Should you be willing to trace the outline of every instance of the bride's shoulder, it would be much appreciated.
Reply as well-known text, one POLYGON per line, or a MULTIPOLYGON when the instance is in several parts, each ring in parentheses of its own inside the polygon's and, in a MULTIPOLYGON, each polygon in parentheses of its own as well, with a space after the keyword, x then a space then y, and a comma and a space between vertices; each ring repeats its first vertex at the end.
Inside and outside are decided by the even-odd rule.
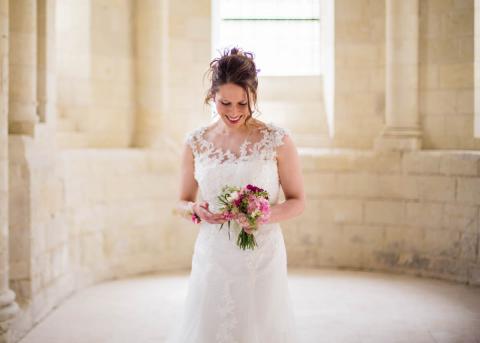
POLYGON ((202 125, 192 129, 185 134, 184 139, 187 143, 192 142, 197 140, 201 137, 208 127, 208 125, 202 125))
POLYGON ((276 124, 274 122, 270 121, 271 122, 260 122, 261 128, 262 131, 266 131, 268 134, 269 141, 271 141, 275 147, 284 144, 284 138, 287 136, 291 136, 291 134, 290 130, 286 128, 276 124))

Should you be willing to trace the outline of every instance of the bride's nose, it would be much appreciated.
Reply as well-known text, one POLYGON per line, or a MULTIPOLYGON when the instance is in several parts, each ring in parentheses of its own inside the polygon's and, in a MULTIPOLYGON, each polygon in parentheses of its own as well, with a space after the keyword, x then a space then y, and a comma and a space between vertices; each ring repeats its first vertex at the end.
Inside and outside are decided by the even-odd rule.
POLYGON ((243 114, 242 111, 242 109, 238 107, 234 107, 233 110, 233 114, 232 112, 233 117, 236 117, 243 114))

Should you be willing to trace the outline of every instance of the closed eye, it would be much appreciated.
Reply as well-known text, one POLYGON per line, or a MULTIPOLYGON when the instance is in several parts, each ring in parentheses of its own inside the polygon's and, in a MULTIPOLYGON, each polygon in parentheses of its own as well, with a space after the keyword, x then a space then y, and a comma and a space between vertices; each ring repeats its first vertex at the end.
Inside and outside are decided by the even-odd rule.
MULTIPOLYGON (((222 102, 221 103, 226 106, 230 105, 230 103, 226 103, 222 102)), ((241 106, 245 106, 248 104, 246 103, 240 103, 241 106)))

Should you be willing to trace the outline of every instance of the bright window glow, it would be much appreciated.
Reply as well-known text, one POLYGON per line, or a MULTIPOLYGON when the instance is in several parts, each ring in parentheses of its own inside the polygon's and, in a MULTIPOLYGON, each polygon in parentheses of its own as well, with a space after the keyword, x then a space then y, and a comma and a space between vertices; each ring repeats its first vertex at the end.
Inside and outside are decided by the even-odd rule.
POLYGON ((319 0, 217 0, 215 8, 218 14, 217 22, 214 26, 214 58, 226 48, 237 46, 243 49, 254 53, 257 69, 260 69, 259 76, 274 75, 320 75, 320 41, 319 0))

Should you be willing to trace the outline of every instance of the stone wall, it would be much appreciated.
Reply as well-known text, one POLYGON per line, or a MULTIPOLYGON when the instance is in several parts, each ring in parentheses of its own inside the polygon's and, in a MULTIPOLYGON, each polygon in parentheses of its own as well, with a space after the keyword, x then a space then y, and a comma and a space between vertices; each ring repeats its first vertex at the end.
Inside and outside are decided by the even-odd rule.
MULTIPOLYGON (((8 184, 8 115, 8 68, 6 67, 8 64, 8 2, 5 0, 0 1, 0 31, 1 35, 0 40, 0 232, 2 236, 0 240, 0 255, 5 259, 8 255, 8 239, 4 239, 6 234, 8 238, 8 191, 9 193, 8 184)), ((4 286, 8 285, 8 273, 2 272, 2 278, 4 286)))
POLYGON ((65 221, 63 196, 64 192, 63 173, 61 166, 56 161, 55 131, 45 124, 38 124, 34 138, 24 135, 9 135, 9 142, 9 196, 10 258, 9 262, 10 278, 10 287, 15 291, 21 310, 14 324, 14 337, 20 337, 47 314, 59 303, 75 289, 70 269, 68 240, 69 229, 65 221))
POLYGON ((324 99, 323 84, 323 77, 318 75, 310 76, 259 76, 258 97, 258 106, 261 113, 253 116, 265 122, 273 121, 279 125, 286 127, 295 135, 299 145, 307 147, 322 147, 330 145, 324 99))
MULTIPOLYGON (((430 149, 479 149, 480 140, 473 135, 474 111, 473 61, 474 39, 474 0, 421 0, 420 4, 419 29, 419 102, 420 126, 423 132, 423 147, 430 149)), ((335 4, 335 134, 333 140, 333 147, 354 147, 364 149, 371 148, 373 140, 380 132, 384 123, 385 97, 385 1, 371 0, 337 0, 335 4)))
POLYGON ((474 17, 474 0, 426 0, 420 2, 420 64, 419 75, 420 89, 419 93, 421 126, 424 132, 423 144, 426 149, 480 149, 480 139, 474 139, 473 133, 474 121, 474 17))
MULTIPOLYGON (((42 162, 35 157, 35 169, 11 165, 13 178, 20 181, 11 185, 16 194, 23 194, 16 188, 29 183, 31 190, 23 199, 28 202, 33 225, 30 234, 16 227, 17 219, 25 218, 26 212, 12 212, 12 228, 19 239, 12 246, 11 285, 21 300, 23 316, 19 316, 14 330, 20 335, 70 293, 99 281, 151 272, 189 268, 198 227, 171 214, 178 190, 179 154, 144 150, 63 150, 54 161, 42 162), (18 242, 30 243, 31 247, 15 246, 18 242)), ((471 152, 425 151, 406 153, 381 153, 340 150, 301 150, 307 197, 307 208, 303 216, 281 223, 286 241, 289 266, 348 268, 407 273, 480 285, 479 234, 480 154, 471 152)), ((40 151, 30 151, 29 156, 41 156, 40 151)))
POLYGON ((284 231, 289 250, 289 265, 298 266, 354 268, 406 273, 480 285, 480 257, 479 253, 480 233, 479 217, 480 193, 480 154, 472 152, 424 151, 405 153, 383 153, 351 151, 326 151, 306 151, 302 159, 307 193, 307 208, 304 215, 285 224, 284 231))
POLYGON ((372 148, 374 138, 380 133, 385 121, 384 115, 385 109, 385 1, 371 0, 335 0, 334 35, 335 83, 334 94, 334 128, 333 147, 366 149, 372 148))
MULTIPOLYGON (((0 228, 4 238, 1 245, 2 279, 15 293, 21 308, 11 331, 15 342, 71 293, 103 280, 171 269, 189 268, 198 227, 170 213, 178 195, 181 138, 186 132, 208 121, 210 110, 202 105, 207 85, 201 81, 210 59, 210 1, 167 1, 120 2, 65 0, 56 3, 69 9, 79 20, 71 22, 57 12, 60 34, 56 50, 58 60, 58 119, 53 108, 46 105, 39 119, 34 103, 49 93, 36 92, 37 74, 54 73, 53 66, 41 63, 33 69, 11 62, 17 77, 7 80, 10 71, 4 43, 0 52, 0 144, 0 202, 9 204, 8 217, 0 212, 0 228), (6 110, 8 84, 12 84, 17 101, 8 115, 11 123, 7 152, 6 110), (101 147, 110 149, 57 149, 57 142, 72 147, 101 147), (27 89, 16 78, 25 72, 27 89), (29 111, 25 118, 20 110, 24 104, 29 111), (162 41, 156 45, 148 45, 160 35, 162 41), (159 25, 152 13, 161 15, 159 25)), ((375 152, 369 150, 385 121, 385 2, 375 0, 335 0, 334 72, 329 74, 335 91, 334 112, 335 137, 325 145, 364 150, 300 149, 307 193, 307 209, 302 216, 283 223, 289 266, 348 268, 407 273, 480 285, 479 233, 480 155, 475 151, 423 150, 415 152, 375 152)), ((473 103, 471 35, 471 1, 431 0, 420 2, 420 114, 424 135, 423 145, 433 148, 478 149, 472 137, 473 103)), ((297 78, 261 79, 259 98, 266 101, 263 119, 294 127, 294 140, 301 146, 311 129, 318 133, 325 129, 324 103, 322 78, 297 78), (286 94, 287 82, 299 87, 286 94), (320 112, 316 122, 308 120, 315 111, 320 112)), ((14 29, 28 29, 28 38, 38 37, 38 44, 50 46, 47 33, 25 24, 38 12, 12 1, 16 8, 7 19, 15 21, 14 29)), ((27 49, 21 49, 21 34, 15 33, 13 45, 16 55, 34 62, 36 54, 31 38, 27 49)), ((6 18, 6 0, 0 0, 0 19, 6 18)), ((49 11, 54 2, 47 1, 49 11)))
POLYGON ((134 114, 135 110, 135 65, 133 44, 134 40, 134 29, 133 4, 131 0, 115 1, 57 1, 57 14, 56 35, 57 45, 56 56, 58 72, 58 140, 61 147, 128 147, 132 145, 135 122, 134 114))
POLYGON ((166 109, 162 117, 162 126, 167 133, 166 138, 177 142, 182 139, 185 132, 205 122, 210 116, 210 108, 202 104, 208 85, 207 77, 203 80, 204 75, 209 67, 211 47, 211 0, 188 0, 186 1, 168 1, 168 49, 166 53, 168 73, 161 77, 166 77, 166 109))
MULTIPOLYGON (((59 116, 75 117, 75 123, 60 120, 61 130, 92 132, 86 145, 101 147, 145 146, 149 140, 144 137, 162 130, 169 133, 162 139, 169 144, 180 139, 184 131, 183 122, 189 130, 209 118, 210 109, 201 105, 208 85, 201 80, 210 60, 210 30, 211 10, 209 1, 180 3, 165 0, 134 5, 128 1, 117 3, 67 1, 59 3, 59 9, 67 13, 73 12, 78 21, 66 21, 59 17, 59 116), (108 20, 97 20, 104 17, 108 12, 108 20)), ((385 1, 373 0, 337 0, 335 4, 333 25, 335 42, 323 52, 329 55, 334 48, 334 116, 331 126, 335 136, 327 140, 326 101, 324 97, 325 80, 321 78, 260 77, 259 100, 263 113, 262 117, 292 127, 302 145, 367 149, 372 148, 373 141, 380 133, 385 122, 385 1), (299 91, 286 96, 282 92, 286 83, 299 91)), ((473 0, 420 0, 419 33, 419 112, 425 148, 454 149, 477 149, 480 140, 473 138, 473 33, 473 0)), ((78 134, 70 136, 71 146, 77 146, 78 134)))
POLYGON ((66 221, 65 225, 68 229, 68 245, 70 260, 69 269, 74 272, 77 285, 83 285, 105 279, 120 278, 130 275, 159 270, 168 270, 186 268, 190 267, 194 236, 198 230, 185 220, 172 216, 171 212, 176 202, 179 180, 178 166, 167 152, 159 153, 146 150, 110 150, 86 150, 63 152, 58 162, 64 166, 65 197, 64 206, 66 221))

